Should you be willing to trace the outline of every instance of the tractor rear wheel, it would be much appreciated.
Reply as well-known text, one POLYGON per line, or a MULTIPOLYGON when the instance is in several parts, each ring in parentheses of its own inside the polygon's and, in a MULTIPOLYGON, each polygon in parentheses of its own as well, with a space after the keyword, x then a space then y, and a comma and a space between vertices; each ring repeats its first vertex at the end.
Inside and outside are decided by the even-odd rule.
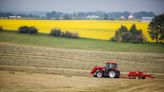
POLYGON ((101 71, 97 71, 96 74, 97 77, 99 78, 103 77, 103 73, 101 71))
POLYGON ((144 75, 142 78, 143 79, 145 79, 144 75))
POLYGON ((114 70, 110 70, 108 74, 109 77, 112 78, 116 78, 117 76, 117 72, 114 70))

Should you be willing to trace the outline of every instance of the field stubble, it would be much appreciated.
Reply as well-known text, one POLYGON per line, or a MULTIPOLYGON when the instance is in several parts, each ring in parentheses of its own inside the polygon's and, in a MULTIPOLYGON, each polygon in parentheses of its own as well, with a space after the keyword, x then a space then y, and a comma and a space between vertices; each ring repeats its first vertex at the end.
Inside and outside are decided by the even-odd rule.
POLYGON ((64 49, 52 48, 40 47, 21 45, 14 44, 6 42, 1 42, 0 45, 0 91, 5 92, 10 92, 11 90, 14 92, 21 91, 32 92, 36 91, 43 92, 49 91, 55 92, 53 91, 60 92, 75 92, 79 91, 90 92, 104 92, 108 91, 119 92, 136 92, 139 90, 145 92, 155 91, 158 92, 164 92, 163 86, 164 80, 164 53, 143 53, 123 52, 101 51, 84 50, 70 49, 64 49), (87 77, 90 71, 94 65, 103 65, 106 61, 114 59, 118 61, 120 71, 124 74, 129 71, 140 70, 146 72, 152 73, 157 78, 155 79, 138 80, 120 79, 98 78, 87 77))
POLYGON ((116 60, 119 64, 119 69, 124 72, 130 71, 139 70, 147 72, 162 73, 164 73, 164 54, 162 53, 140 53, 134 52, 136 53, 130 52, 121 52, 101 51, 82 50, 72 49, 62 49, 52 48, 38 47, 32 46, 18 45, 2 42, 0 45, 0 64, 2 65, 6 65, 25 66, 44 67, 55 68, 59 68, 76 69, 87 70, 91 70, 94 65, 104 65, 105 62, 109 60, 116 60))
POLYGON ((105 92, 109 91, 116 92, 163 92, 164 90, 164 84, 163 86, 164 80, 162 79, 149 79, 143 80, 123 79, 119 79, 99 78, 88 77, 72 76, 70 78, 70 76, 46 74, 35 73, 31 74, 23 72, 16 72, 13 74, 9 73, 6 71, 4 71, 0 70, 0 83, 1 81, 0 88, 0 92, 24 92, 24 91, 27 92, 105 92))

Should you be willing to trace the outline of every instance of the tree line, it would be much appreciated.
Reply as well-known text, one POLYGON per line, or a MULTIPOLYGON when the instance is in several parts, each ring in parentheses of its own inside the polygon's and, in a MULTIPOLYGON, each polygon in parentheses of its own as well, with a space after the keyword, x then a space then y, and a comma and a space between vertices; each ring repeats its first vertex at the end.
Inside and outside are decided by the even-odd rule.
MULTIPOLYGON (((139 29, 137 29, 135 24, 133 24, 130 29, 129 31, 127 28, 127 27, 122 25, 116 32, 114 37, 110 39, 113 41, 122 42, 146 42, 146 39, 143 34, 141 29, 137 30, 139 29)), ((148 32, 150 36, 151 39, 156 41, 157 43, 160 42, 164 42, 164 13, 162 14, 161 14, 157 16, 155 16, 149 24, 148 27, 148 32)))
MULTIPOLYGON (((129 15, 132 14, 132 13, 127 11, 121 12, 105 12, 101 11, 89 12, 80 12, 68 13, 53 11, 49 12, 41 12, 43 13, 37 12, 39 13, 33 12, 16 12, 18 13, 14 12, 0 12, 0 17, 5 17, 9 18, 9 16, 21 16, 21 18, 27 18, 42 19, 60 19, 69 20, 73 19, 71 20, 76 19, 88 19, 87 16, 91 16, 94 15, 99 17, 97 19, 103 20, 107 20, 120 19, 121 16, 124 16, 124 18, 128 18, 129 15)), ((141 19, 141 18, 146 16, 147 17, 153 17, 156 15, 152 12, 142 11, 138 12, 133 13, 133 17, 134 16, 136 19, 141 19)))
POLYGON ((111 39, 112 41, 123 42, 134 42, 132 43, 141 42, 146 42, 146 39, 143 34, 141 29, 137 30, 139 29, 137 29, 135 24, 133 24, 130 29, 129 31, 128 28, 125 26, 121 25, 121 27, 115 32, 115 36, 112 38, 111 39))
MULTIPOLYGON (((53 12, 48 12, 46 15, 47 18, 52 19, 50 18, 59 19, 87 19, 87 15, 88 16, 94 15, 100 17, 96 19, 108 20, 119 19, 120 19, 121 16, 123 16, 127 19, 130 14, 132 14, 132 13, 128 12, 129 11, 121 12, 108 12, 110 13, 100 11, 90 12, 79 12, 71 13, 67 13, 52 11, 53 12)), ((141 12, 137 12, 133 13, 133 15, 133 17, 134 15, 136 19, 142 19, 142 17, 153 17, 156 15, 152 12, 140 11, 141 12)))

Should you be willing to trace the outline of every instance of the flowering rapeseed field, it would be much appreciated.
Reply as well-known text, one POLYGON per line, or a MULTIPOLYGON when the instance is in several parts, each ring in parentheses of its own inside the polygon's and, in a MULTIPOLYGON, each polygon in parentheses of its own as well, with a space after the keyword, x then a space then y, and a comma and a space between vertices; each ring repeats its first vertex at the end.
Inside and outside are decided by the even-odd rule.
POLYGON ((78 33, 80 37, 90 38, 97 39, 107 40, 114 36, 116 30, 122 25, 124 25, 130 28, 132 24, 136 24, 137 28, 138 29, 142 29, 144 34, 148 41, 151 41, 147 31, 148 31, 147 26, 148 28, 148 22, 129 21, 109 20, 32 20, 14 19, 0 19, 0 25, 5 29, 12 30, 16 30, 21 26, 35 26, 41 34, 42 33, 49 33, 51 29, 56 27, 61 28, 62 32, 63 31, 77 32, 78 33))

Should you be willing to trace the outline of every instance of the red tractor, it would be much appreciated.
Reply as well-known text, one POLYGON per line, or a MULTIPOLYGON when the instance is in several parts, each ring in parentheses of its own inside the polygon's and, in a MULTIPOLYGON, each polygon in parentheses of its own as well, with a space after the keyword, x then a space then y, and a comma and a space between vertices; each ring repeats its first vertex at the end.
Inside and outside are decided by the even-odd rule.
POLYGON ((106 66, 95 66, 90 73, 90 74, 94 75, 93 74, 97 77, 101 78, 102 77, 118 78, 120 77, 120 72, 117 67, 119 65, 114 61, 113 60, 111 61, 106 62, 106 66))

